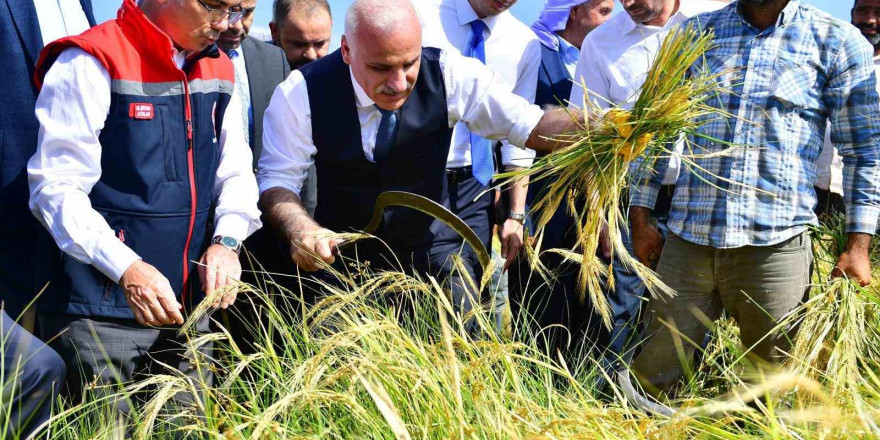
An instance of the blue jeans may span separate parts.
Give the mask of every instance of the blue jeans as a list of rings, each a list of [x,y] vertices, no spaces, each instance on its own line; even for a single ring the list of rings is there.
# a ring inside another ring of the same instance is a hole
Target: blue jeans
[[[604,345],[605,350],[602,360],[605,371],[609,373],[619,368],[620,365],[629,365],[644,333],[640,327],[642,310],[650,295],[641,279],[632,271],[627,269],[620,261],[615,261],[613,268],[615,284],[614,290],[608,293],[607,297],[611,309],[613,326]],[[621,230],[624,245],[630,256],[634,254],[632,242],[628,228]],[[666,226],[667,216],[655,217],[658,229],[665,240],[669,234]]]

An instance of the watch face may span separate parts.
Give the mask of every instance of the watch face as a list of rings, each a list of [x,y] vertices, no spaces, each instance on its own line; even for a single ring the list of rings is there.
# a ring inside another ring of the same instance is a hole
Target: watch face
[[[238,246],[238,240],[235,239],[231,237],[225,236],[221,238],[221,243],[225,246],[230,248],[234,248]]]

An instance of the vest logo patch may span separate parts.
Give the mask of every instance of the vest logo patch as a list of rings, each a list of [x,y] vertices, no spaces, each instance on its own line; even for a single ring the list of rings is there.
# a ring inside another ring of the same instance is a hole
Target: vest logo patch
[[[129,116],[134,119],[139,120],[150,120],[154,118],[154,111],[153,104],[149,103],[131,103],[129,109]]]

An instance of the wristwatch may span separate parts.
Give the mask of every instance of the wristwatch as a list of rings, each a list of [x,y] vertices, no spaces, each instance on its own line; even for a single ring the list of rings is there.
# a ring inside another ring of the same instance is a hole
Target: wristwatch
[[[211,243],[221,245],[233,251],[239,255],[243,244],[238,240],[232,237],[228,236],[222,236],[218,235],[213,238]]]
[[[524,225],[525,221],[526,214],[524,213],[520,213],[508,212],[507,218],[510,219],[514,220],[518,222],[522,225]]]

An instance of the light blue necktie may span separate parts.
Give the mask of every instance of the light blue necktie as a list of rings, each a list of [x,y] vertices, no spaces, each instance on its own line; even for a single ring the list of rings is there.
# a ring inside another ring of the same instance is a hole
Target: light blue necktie
[[[234,72],[236,87],[240,97],[242,114],[243,127],[245,138],[248,141],[249,145],[253,145],[253,140],[251,134],[253,131],[253,110],[251,101],[249,91],[244,89],[244,84],[241,78],[244,73],[235,67]],[[239,52],[235,49],[224,50],[231,60],[233,60],[240,56]]]
[[[495,171],[494,167],[492,145],[491,141],[483,138],[471,132],[470,137],[471,148],[472,170],[474,176],[481,184],[486,185],[490,183]],[[473,38],[471,42],[467,56],[474,58],[485,64],[486,60],[485,55],[485,41],[483,35],[486,25],[483,21],[478,19],[470,23],[473,34]]]
[[[396,111],[391,111],[380,108],[377,104],[373,106],[381,113],[382,117],[376,137],[375,146],[373,154],[375,163],[381,161],[387,158],[393,144],[395,140],[398,126],[398,117]]]

